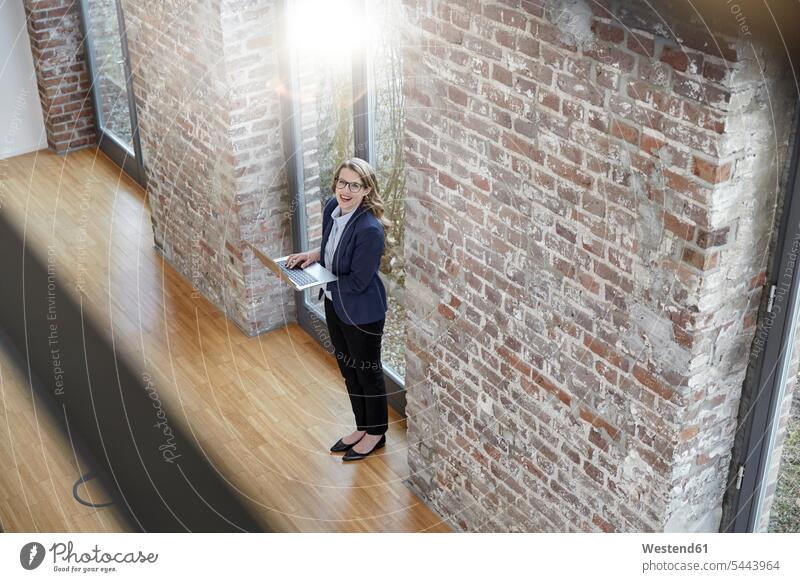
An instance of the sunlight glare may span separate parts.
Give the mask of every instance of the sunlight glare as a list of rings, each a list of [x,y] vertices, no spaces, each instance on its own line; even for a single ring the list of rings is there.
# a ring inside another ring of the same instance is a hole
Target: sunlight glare
[[[363,44],[363,40],[367,35],[364,29],[364,20],[362,12],[355,9],[351,0],[298,0],[293,2],[289,33],[289,42],[294,53],[326,58],[338,62],[349,62],[352,56]]]

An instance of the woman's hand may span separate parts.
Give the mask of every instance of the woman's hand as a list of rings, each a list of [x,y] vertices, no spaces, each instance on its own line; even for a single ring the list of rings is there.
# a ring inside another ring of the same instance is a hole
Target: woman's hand
[[[308,252],[289,255],[286,260],[286,264],[287,268],[305,268],[310,265],[319,260],[320,254],[318,250],[308,251]]]

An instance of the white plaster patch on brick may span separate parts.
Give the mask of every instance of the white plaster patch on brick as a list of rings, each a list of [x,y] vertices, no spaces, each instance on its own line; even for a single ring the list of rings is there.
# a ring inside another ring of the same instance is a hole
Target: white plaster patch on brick
[[[682,348],[674,342],[672,324],[667,318],[665,314],[655,312],[643,304],[636,303],[631,306],[631,317],[634,321],[638,321],[645,332],[644,337],[645,348],[652,350],[658,354],[658,359],[668,360],[676,369],[685,369],[689,365],[690,352]]]
[[[647,496],[648,487],[647,483],[652,476],[652,469],[635,449],[630,449],[624,458],[620,467],[621,473],[620,486],[626,493],[629,498],[640,502],[644,501]]]
[[[527,72],[529,60],[522,56],[518,56],[513,53],[509,53],[506,57],[507,65],[508,69],[513,73]],[[534,91],[529,89],[523,93],[531,99],[534,95]]]
[[[566,33],[579,45],[593,41],[594,35],[591,30],[591,20],[592,14],[591,9],[584,0],[560,0],[556,2],[553,2],[546,14],[554,25],[558,26],[562,31]]]
[[[664,533],[701,533],[706,532],[715,533],[719,531],[719,526],[722,515],[722,508],[718,507],[697,516],[697,508],[687,504],[682,500],[675,503],[678,507],[671,515],[664,526]]]

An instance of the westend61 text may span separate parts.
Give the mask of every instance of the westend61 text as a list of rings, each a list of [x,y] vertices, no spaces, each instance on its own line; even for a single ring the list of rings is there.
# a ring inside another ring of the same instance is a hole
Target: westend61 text
[[[667,544],[663,545],[647,544],[642,544],[643,553],[670,553],[674,554],[689,553],[708,553],[708,549],[707,544],[698,544],[678,545]]]

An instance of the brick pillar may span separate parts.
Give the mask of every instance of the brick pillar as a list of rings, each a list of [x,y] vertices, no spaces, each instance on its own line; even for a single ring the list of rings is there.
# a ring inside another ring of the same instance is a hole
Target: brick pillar
[[[95,143],[94,113],[91,97],[91,83],[86,64],[80,20],[80,4],[73,0],[24,0],[29,35],[49,148],[59,155],[70,150]]]
[[[717,531],[737,418],[737,410],[762,293],[780,175],[794,103],[789,68],[732,22],[712,34],[683,14],[653,11],[643,2],[526,1],[501,3],[404,0],[409,25],[405,45],[406,159],[409,170],[406,233],[408,315],[407,376],[410,484],[456,527],[477,531]]]
[[[194,3],[189,10],[182,0],[123,1],[144,160],[148,171],[148,189],[155,242],[167,261],[249,335],[285,324],[295,317],[292,296],[287,286],[276,284],[244,245],[246,239],[269,254],[285,254],[291,251],[290,213],[281,126],[275,32],[278,25],[276,3],[271,0]]]

